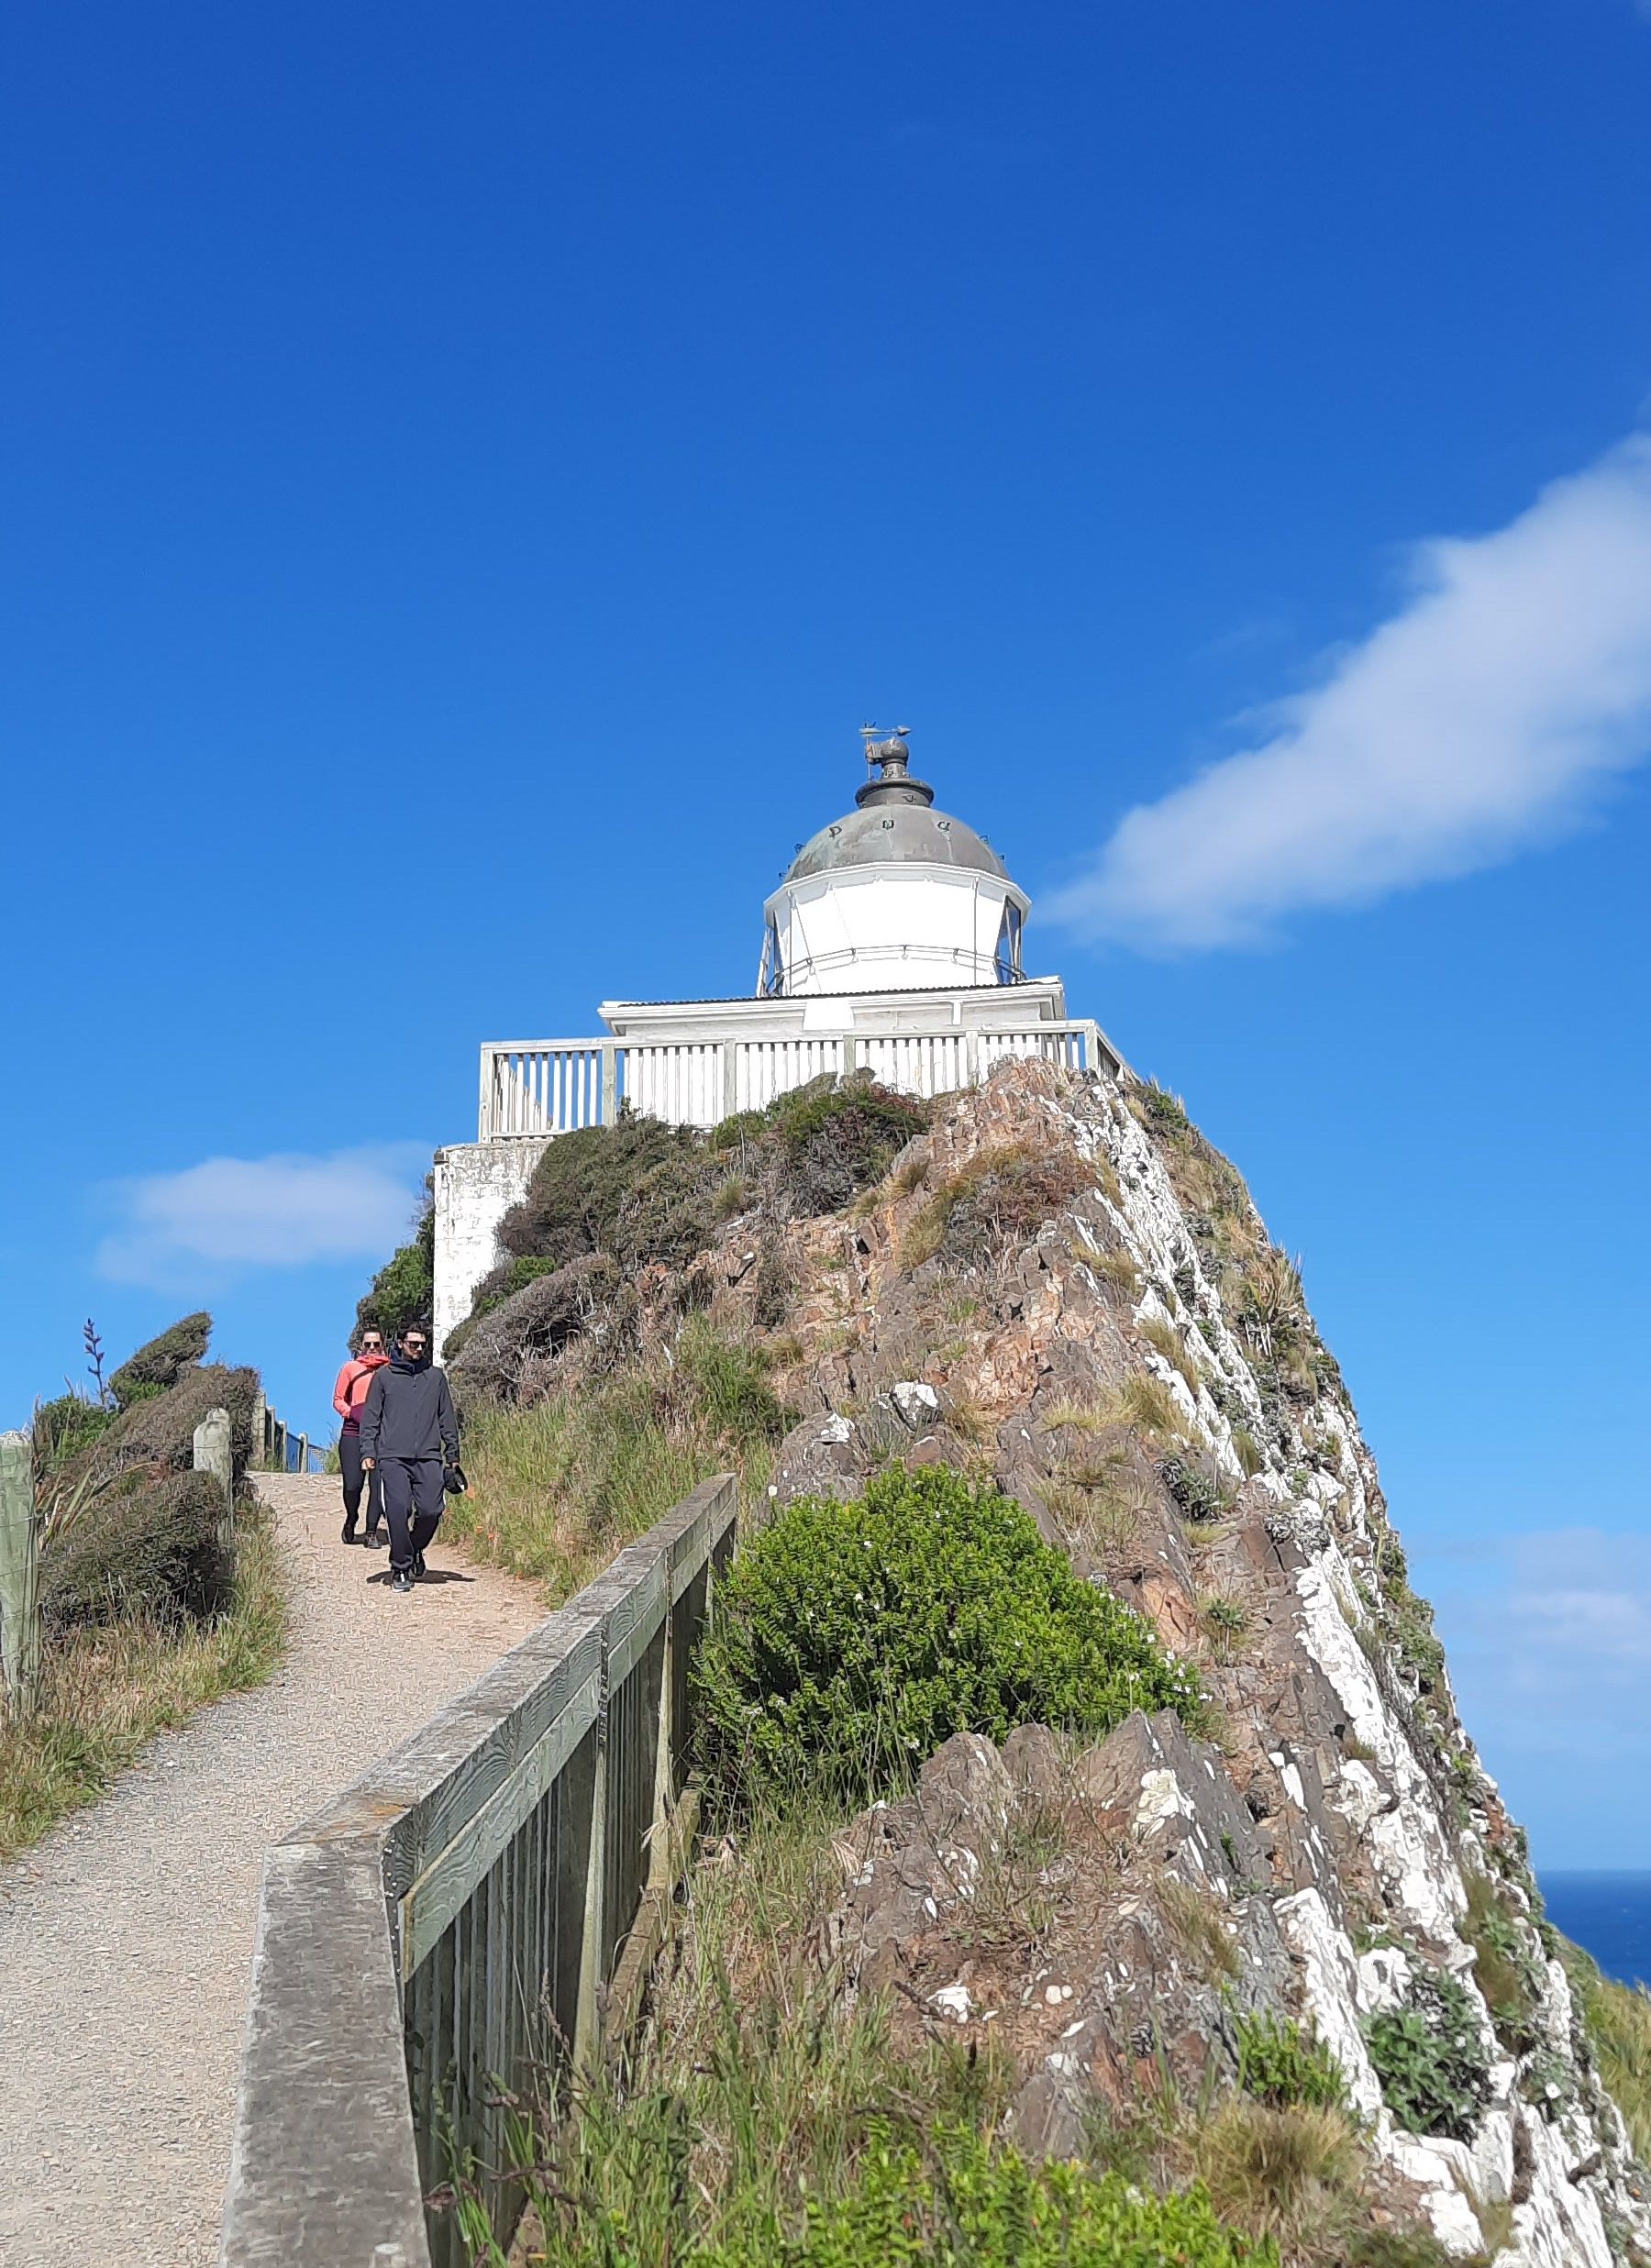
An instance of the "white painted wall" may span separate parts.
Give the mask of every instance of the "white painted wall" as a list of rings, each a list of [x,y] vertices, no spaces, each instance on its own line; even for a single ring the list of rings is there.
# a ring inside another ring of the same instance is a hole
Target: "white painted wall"
[[[1012,882],[982,871],[913,862],[841,868],[781,886],[764,907],[779,935],[787,995],[992,984],[999,931],[1006,903],[1026,915],[1029,902]]]
[[[447,1337],[467,1315],[476,1287],[500,1258],[497,1232],[506,1211],[525,1196],[534,1170],[548,1144],[548,1136],[535,1135],[449,1146],[438,1152],[434,1163],[434,1355],[439,1362]]]

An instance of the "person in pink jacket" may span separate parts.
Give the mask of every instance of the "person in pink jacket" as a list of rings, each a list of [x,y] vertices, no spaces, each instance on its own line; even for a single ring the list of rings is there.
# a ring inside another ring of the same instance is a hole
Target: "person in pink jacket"
[[[367,1547],[378,1548],[387,1542],[382,1524],[382,1484],[376,1466],[363,1471],[360,1432],[360,1414],[373,1376],[388,1360],[381,1330],[370,1324],[361,1331],[359,1352],[339,1369],[332,1403],[341,1421],[338,1446],[345,1517],[341,1537],[345,1544],[356,1543],[358,1517],[365,1483],[368,1496],[367,1524],[362,1541]]]

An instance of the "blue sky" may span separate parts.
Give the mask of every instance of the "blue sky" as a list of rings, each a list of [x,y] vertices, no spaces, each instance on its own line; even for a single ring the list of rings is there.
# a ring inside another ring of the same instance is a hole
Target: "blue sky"
[[[1185,0],[1153,8],[332,6],[25,8],[12,17],[0,127],[11,318],[4,365],[6,1104],[0,1117],[0,1414],[14,1422],[74,1368],[88,1312],[116,1353],[197,1301],[296,1422],[319,1425],[354,1299],[407,1214],[431,1145],[471,1133],[479,1040],[592,1030],[598,998],[744,990],[755,977],[760,900],[794,845],[848,801],[862,718],[904,723],[944,803],[987,830],[1036,902],[1028,950],[1245,1169],[1342,1360],[1485,1752],[1549,1864],[1651,1864],[1644,1310],[1647,789],[1651,728],[1651,473],[1633,437],[1651,421],[1651,21],[1627,0],[1392,0],[1380,10]]]

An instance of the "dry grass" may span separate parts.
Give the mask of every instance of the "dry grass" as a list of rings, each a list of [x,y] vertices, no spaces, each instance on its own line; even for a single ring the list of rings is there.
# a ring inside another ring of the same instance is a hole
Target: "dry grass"
[[[1202,1383],[1202,1373],[1179,1332],[1168,1319],[1160,1316],[1151,1316],[1143,1320],[1138,1326],[1141,1337],[1178,1371],[1196,1398]]]
[[[72,1811],[95,1799],[160,1731],[177,1726],[205,1703],[265,1682],[279,1661],[285,1637],[288,1612],[272,1531],[264,1515],[250,1512],[240,1519],[235,1596],[228,1612],[216,1623],[180,1627],[136,1618],[76,1632],[47,1646],[41,1710],[28,1725],[0,1727],[0,1859],[33,1842]]]
[[[1112,1422],[1132,1426],[1149,1437],[1183,1442],[1187,1437],[1185,1422],[1170,1390],[1163,1381],[1145,1372],[1136,1372],[1127,1377],[1115,1390],[1111,1403]]]
[[[1072,1557],[1089,1559],[1114,1581],[1139,1571],[1152,1507],[1143,1487],[1136,1479],[1080,1479],[1075,1471],[1045,1480],[1040,1492],[1059,1526],[1064,1547]]]
[[[1090,1264],[1098,1277],[1119,1287],[1132,1301],[1139,1297],[1143,1283],[1141,1272],[1136,1262],[1126,1251],[1120,1249],[1106,1252],[1094,1256]]]
[[[450,1500],[448,1524],[485,1558],[543,1584],[548,1603],[557,1604],[603,1571],[616,1551],[643,1532],[710,1475],[731,1469],[740,1476],[748,1498],[766,1486],[772,1448],[788,1420],[766,1382],[767,1358],[760,1350],[725,1344],[698,1322],[690,1322],[673,1351],[662,1349],[623,1375],[564,1384],[529,1408],[482,1407],[472,1415],[466,1433],[466,1467],[472,1492]]]
[[[1344,2268],[1350,2230],[1368,2224],[1368,2212],[1360,2192],[1365,2155],[1356,2127],[1346,2111],[1304,2106],[1277,2108],[1235,2095],[1190,2137],[1190,2155],[1219,2213],[1255,2236],[1274,2238],[1291,2268]]]
[[[1167,1877],[1158,1887],[1158,1901],[1184,1960],[1204,1981],[1237,1980],[1241,1963],[1220,1899],[1174,1877]]]
[[[1238,1464],[1247,1477],[1252,1477],[1266,1468],[1266,1457],[1261,1446],[1247,1428],[1237,1426],[1232,1430],[1231,1444]]]

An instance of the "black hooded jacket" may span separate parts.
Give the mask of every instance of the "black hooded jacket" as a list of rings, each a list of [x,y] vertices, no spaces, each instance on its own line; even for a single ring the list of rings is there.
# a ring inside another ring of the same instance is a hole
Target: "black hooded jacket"
[[[374,1373],[360,1419],[360,1449],[363,1459],[418,1459],[443,1456],[449,1464],[457,1461],[459,1451],[458,1424],[445,1373],[426,1359],[416,1364],[399,1353]]]

